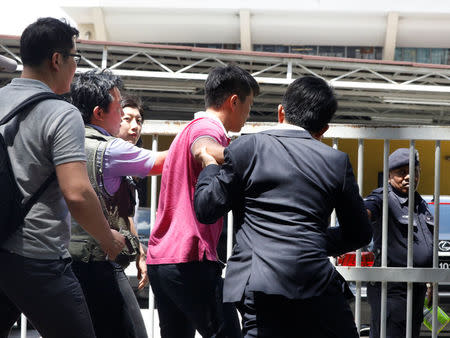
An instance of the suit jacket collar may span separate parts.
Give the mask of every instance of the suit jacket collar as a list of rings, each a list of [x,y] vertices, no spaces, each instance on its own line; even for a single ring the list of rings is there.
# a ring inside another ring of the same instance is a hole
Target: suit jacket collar
[[[266,130],[261,132],[261,133],[276,136],[287,137],[300,138],[309,139],[313,139],[313,138],[309,132],[305,130],[289,129],[269,129],[271,130]]]

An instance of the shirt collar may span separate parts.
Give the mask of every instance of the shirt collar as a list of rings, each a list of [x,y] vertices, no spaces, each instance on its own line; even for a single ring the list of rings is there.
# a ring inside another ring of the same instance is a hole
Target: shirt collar
[[[103,128],[97,125],[89,124],[87,124],[85,125],[95,129],[104,135],[109,136],[111,136],[111,134],[110,134]]]
[[[48,91],[52,91],[49,86],[45,83],[39,80],[27,78],[15,78],[11,80],[11,85],[20,86],[30,86],[34,87]]]
[[[292,124],[284,123],[278,123],[273,129],[291,130],[298,130],[305,131],[305,129],[301,127]]]
[[[223,130],[225,134],[228,138],[230,138],[227,131],[224,126],[221,120],[214,114],[210,112],[206,111],[200,111],[194,114],[194,119],[203,118],[210,118],[214,120],[219,123]]]

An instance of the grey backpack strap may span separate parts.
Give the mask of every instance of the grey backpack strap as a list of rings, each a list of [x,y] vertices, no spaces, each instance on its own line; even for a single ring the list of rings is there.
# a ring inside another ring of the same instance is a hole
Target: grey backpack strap
[[[40,102],[49,99],[66,100],[61,96],[51,92],[40,92],[36,94],[31,96],[17,106],[0,120],[0,126],[7,123],[17,115],[25,111],[29,108],[36,105]],[[31,208],[36,202],[42,194],[56,177],[56,173],[54,171],[44,182],[38,189],[29,199],[23,207],[23,212],[24,218]]]
[[[51,92],[40,92],[34,95],[33,95],[27,99],[17,106],[5,116],[0,120],[0,126],[7,123],[18,114],[25,110],[25,109],[30,107],[33,105],[35,105],[41,101],[48,99],[52,99],[65,100],[62,96],[55,94]]]

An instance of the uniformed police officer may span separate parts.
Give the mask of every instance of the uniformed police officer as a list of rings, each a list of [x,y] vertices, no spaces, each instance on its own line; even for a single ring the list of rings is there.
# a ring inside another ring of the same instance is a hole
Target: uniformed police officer
[[[389,156],[388,215],[388,237],[387,266],[392,267],[406,267],[407,263],[408,219],[408,192],[410,187],[416,190],[419,180],[420,171],[418,153],[415,153],[415,183],[410,183],[409,166],[409,148],[399,148]],[[425,202],[417,191],[415,193],[414,204],[413,237],[413,267],[432,267],[434,219]],[[387,290],[387,304],[386,337],[397,338],[406,336],[406,309],[407,283],[388,283]],[[375,254],[375,265],[380,267],[381,257],[383,188],[377,188],[364,200],[373,228],[373,250]],[[370,283],[367,288],[368,298],[372,312],[370,338],[376,338],[380,336],[381,283]],[[413,304],[412,325],[413,337],[419,337],[421,324],[423,320],[423,308],[426,290],[426,285],[422,283],[413,283]],[[427,292],[430,301],[431,292]]]

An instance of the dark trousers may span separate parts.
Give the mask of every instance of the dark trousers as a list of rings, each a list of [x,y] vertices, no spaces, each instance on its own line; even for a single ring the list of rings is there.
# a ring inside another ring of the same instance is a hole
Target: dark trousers
[[[71,337],[75,338],[84,337],[95,337],[87,305],[79,283],[71,270],[70,259],[52,260],[45,260],[28,258],[8,252],[0,250],[0,337],[7,337],[12,326],[19,317],[22,311],[43,337],[50,338]]]
[[[303,300],[297,299],[291,299],[278,295],[269,295],[259,292],[250,291],[246,288],[242,301],[236,304],[242,316],[243,326],[242,330],[245,337],[271,338],[275,337],[280,338],[355,338],[359,337],[351,310],[344,296],[342,284],[339,280],[333,280],[327,289],[322,295]]]
[[[406,320],[407,298],[406,283],[388,283],[388,288],[386,310],[386,337],[391,338],[406,337]],[[376,283],[373,285],[369,283],[367,289],[368,300],[371,307],[371,317],[370,338],[380,338],[381,297],[381,283]],[[420,335],[420,330],[423,319],[423,309],[426,290],[425,284],[415,283],[413,287],[413,299],[412,322],[412,338],[418,338]]]
[[[145,325],[139,305],[135,295],[128,279],[124,271],[120,266],[116,265],[114,271],[121,295],[124,300],[124,306],[123,313],[125,317],[124,320],[125,329],[127,333],[127,337],[138,338],[147,338],[147,333]]]
[[[121,267],[114,263],[107,261],[85,263],[77,261],[73,263],[73,269],[75,274],[79,280],[88,304],[89,309],[97,338],[108,338],[115,337],[119,338],[136,337],[147,337],[145,328],[137,301],[128,280]]]
[[[159,316],[161,338],[185,338],[194,337],[196,329],[204,337],[241,337],[240,329],[236,310],[232,304],[223,304],[222,297],[223,281],[221,277],[221,268],[218,262],[202,261],[176,264],[148,265],[148,273],[152,289],[154,293]]]

